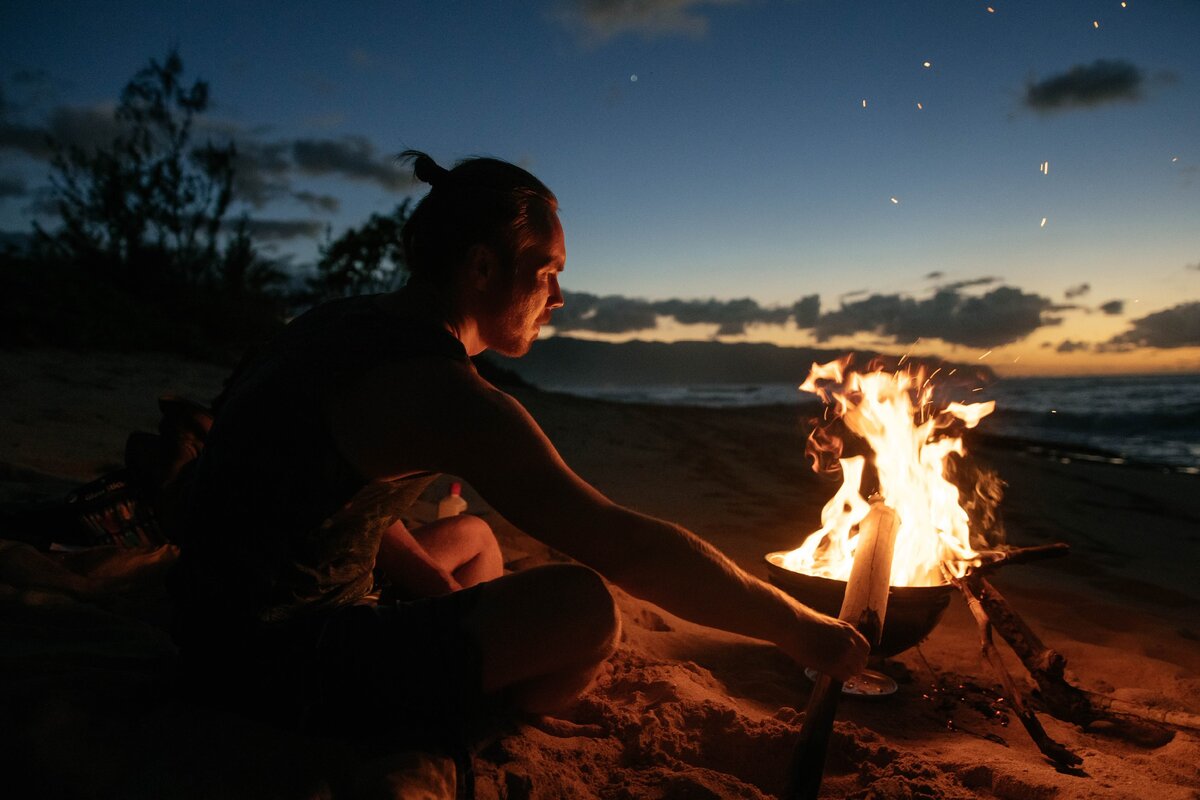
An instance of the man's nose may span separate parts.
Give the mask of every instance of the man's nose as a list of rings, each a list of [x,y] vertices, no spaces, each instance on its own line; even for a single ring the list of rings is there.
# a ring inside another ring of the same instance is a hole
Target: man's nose
[[[561,308],[564,304],[564,300],[557,278],[552,276],[550,294],[548,298],[547,307],[551,309]]]

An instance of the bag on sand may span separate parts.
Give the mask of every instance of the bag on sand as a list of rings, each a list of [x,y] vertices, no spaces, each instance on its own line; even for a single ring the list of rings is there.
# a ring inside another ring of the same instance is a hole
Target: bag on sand
[[[125,453],[126,472],[138,503],[152,520],[160,541],[178,541],[181,534],[181,509],[196,461],[202,451],[213,420],[213,413],[210,408],[194,401],[174,395],[163,395],[157,401],[162,414],[156,434],[135,431],[127,439]]]

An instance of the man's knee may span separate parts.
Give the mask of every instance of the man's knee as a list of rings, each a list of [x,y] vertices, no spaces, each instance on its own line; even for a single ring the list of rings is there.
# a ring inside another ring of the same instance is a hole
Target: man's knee
[[[577,637],[576,648],[585,659],[599,662],[609,657],[615,649],[620,631],[620,615],[613,596],[603,578],[593,570],[577,564],[557,564],[544,567],[545,579],[553,585],[548,587],[549,594],[571,620],[568,629],[572,638]]]

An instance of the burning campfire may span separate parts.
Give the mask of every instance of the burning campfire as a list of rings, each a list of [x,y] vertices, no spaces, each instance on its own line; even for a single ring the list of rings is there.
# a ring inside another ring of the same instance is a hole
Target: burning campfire
[[[996,533],[994,506],[999,499],[999,480],[988,472],[966,470],[950,456],[965,457],[961,434],[994,411],[994,402],[963,403],[945,399],[935,381],[941,369],[927,375],[921,366],[889,372],[876,363],[863,372],[851,370],[849,357],[814,367],[800,389],[820,396],[827,408],[809,438],[807,451],[817,472],[841,473],[842,484],[822,510],[821,525],[798,549],[766,555],[771,580],[803,602],[855,625],[871,643],[874,656],[896,654],[920,642],[936,625],[956,588],[963,595],[979,629],[982,655],[996,675],[1016,715],[1044,755],[1062,768],[1075,768],[1083,759],[1047,735],[994,647],[993,630],[1000,632],[1037,684],[1045,710],[1059,718],[1086,727],[1100,721],[1133,739],[1169,740],[1172,733],[1138,715],[1114,709],[1109,701],[1078,689],[1064,678],[1065,658],[1042,642],[985,576],[1002,566],[1066,554],[1066,544],[1004,549],[988,542]],[[843,687],[825,675],[818,675],[806,712],[795,763],[790,798],[816,797],[838,696]],[[960,488],[951,480],[955,474],[971,476],[973,485]],[[972,531],[972,519],[983,521],[985,530]]]
[[[956,579],[964,576],[969,567],[980,565],[980,554],[972,548],[968,514],[959,503],[959,489],[947,478],[947,457],[965,452],[957,429],[973,427],[994,409],[995,401],[967,404],[950,402],[939,408],[935,402],[934,375],[926,377],[923,369],[890,373],[877,369],[863,373],[848,370],[849,357],[823,365],[815,365],[800,390],[817,394],[827,405],[826,424],[815,427],[807,448],[817,471],[827,470],[833,462],[843,475],[842,485],[822,511],[822,527],[800,547],[773,560],[788,570],[840,580],[848,580],[858,541],[857,529],[871,507],[866,498],[877,493],[885,505],[897,512],[901,523],[895,541],[890,583],[894,586],[936,586],[948,583],[946,572]],[[870,465],[865,454],[841,458],[846,445],[841,429],[856,435],[871,451]]]

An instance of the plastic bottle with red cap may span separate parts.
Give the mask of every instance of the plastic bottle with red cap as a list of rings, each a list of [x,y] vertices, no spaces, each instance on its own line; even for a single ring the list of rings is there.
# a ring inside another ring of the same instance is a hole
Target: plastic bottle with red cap
[[[466,511],[467,507],[467,502],[461,497],[462,484],[458,482],[452,482],[449,493],[439,501],[438,506],[437,518],[440,519],[458,515]]]

